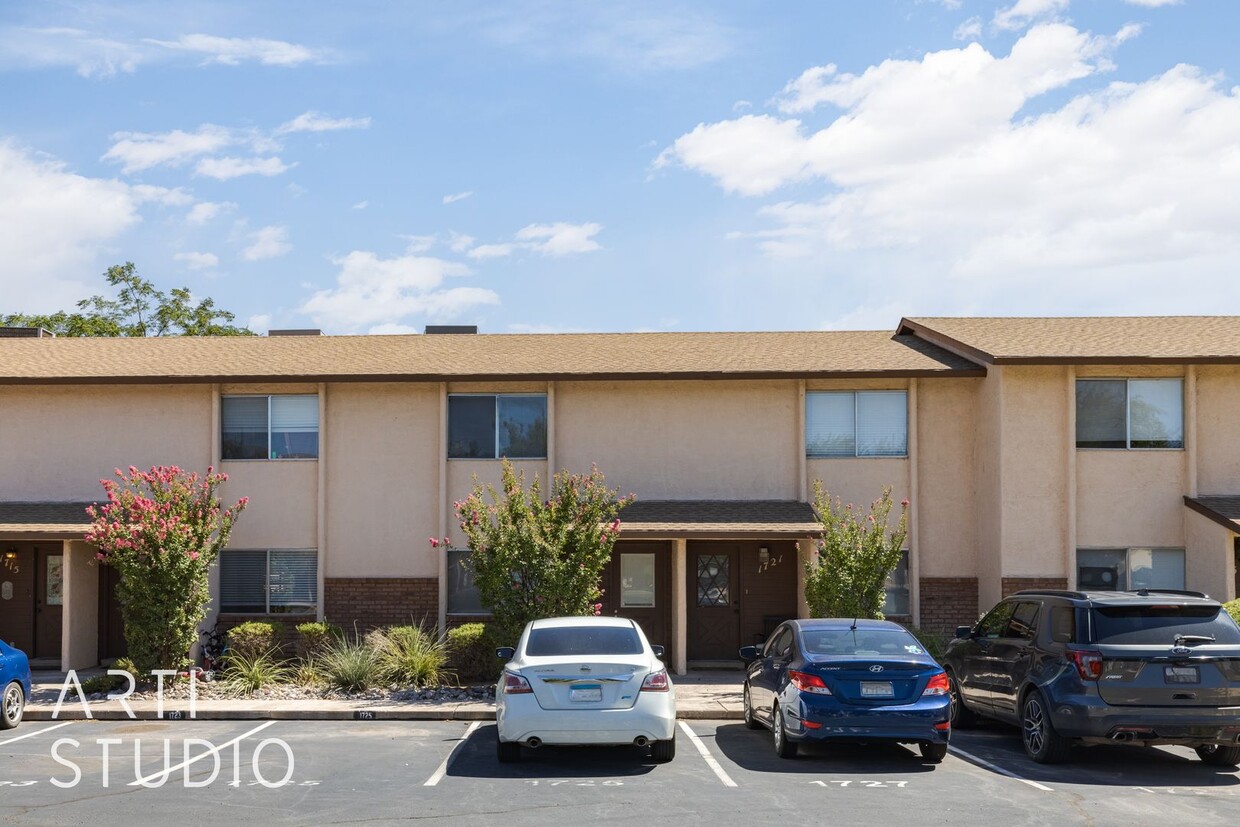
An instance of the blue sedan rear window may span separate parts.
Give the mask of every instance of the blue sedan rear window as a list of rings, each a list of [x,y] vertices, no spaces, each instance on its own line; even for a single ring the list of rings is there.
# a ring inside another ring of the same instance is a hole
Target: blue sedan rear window
[[[803,647],[806,654],[842,656],[910,655],[921,655],[926,652],[916,639],[906,631],[895,629],[829,629],[825,630],[807,630],[802,632]]]
[[[634,629],[621,627],[558,627],[532,630],[527,642],[525,654],[531,656],[598,655],[622,655],[639,654],[643,651],[640,638]]]

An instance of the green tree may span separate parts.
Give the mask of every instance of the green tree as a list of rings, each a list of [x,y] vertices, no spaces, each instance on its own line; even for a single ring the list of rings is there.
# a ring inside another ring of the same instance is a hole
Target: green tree
[[[231,324],[236,314],[216,308],[213,298],[205,298],[195,303],[188,288],[175,288],[167,295],[138,274],[132,262],[109,267],[104,275],[109,285],[118,288],[116,298],[111,299],[98,295],[78,301],[76,314],[63,311],[45,315],[15,313],[0,318],[4,326],[41,327],[59,336],[84,337],[208,336],[254,335],[252,331]]]
[[[909,500],[902,500],[901,513],[894,530],[889,530],[888,521],[893,506],[890,486],[884,487],[881,498],[872,503],[868,513],[864,515],[851,504],[844,505],[838,497],[834,501],[818,480],[814,482],[814,508],[822,527],[822,536],[818,543],[818,559],[806,562],[805,598],[814,617],[883,618],[882,610],[885,600],[885,581],[900,562],[906,536]]]
[[[146,472],[131,466],[127,472],[115,471],[118,480],[102,480],[108,502],[87,508],[93,526],[84,539],[98,547],[97,560],[118,569],[121,577],[118,588],[129,656],[144,674],[153,668],[181,668],[196,640],[210,600],[208,570],[226,544],[236,518],[249,502],[244,496],[232,508],[224,509],[216,492],[228,475],[208,470],[204,478],[174,466],[153,468]]]
[[[470,564],[482,601],[492,611],[495,624],[503,634],[515,637],[529,620],[548,617],[598,614],[601,610],[601,576],[620,530],[619,510],[633,500],[607,488],[602,474],[594,467],[588,475],[572,475],[567,470],[553,475],[549,497],[545,499],[537,475],[526,489],[524,475],[516,473],[507,459],[502,464],[502,493],[476,483],[469,497],[453,504],[472,550]]]

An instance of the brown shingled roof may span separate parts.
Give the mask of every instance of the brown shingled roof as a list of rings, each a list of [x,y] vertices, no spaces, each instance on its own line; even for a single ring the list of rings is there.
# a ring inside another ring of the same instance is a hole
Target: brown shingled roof
[[[981,367],[913,336],[895,336],[883,331],[836,331],[828,332],[562,334],[343,336],[0,339],[0,383],[271,381],[384,381],[718,378],[845,377],[985,375]]]
[[[768,500],[730,501],[707,500],[645,501],[639,500],[628,505],[620,513],[621,537],[651,536],[755,538],[778,537],[797,539],[820,535],[821,528],[810,505],[804,502]]]
[[[0,538],[12,539],[29,536],[56,539],[81,539],[90,527],[90,521],[84,509],[91,503],[79,502],[0,502]]]
[[[1184,496],[1184,502],[1189,508],[1240,534],[1240,496],[1200,496],[1195,498]]]
[[[1021,364],[1240,363],[1240,317],[1231,316],[1170,317],[935,318],[927,317],[901,319],[897,334],[913,334],[970,359],[989,364]]]

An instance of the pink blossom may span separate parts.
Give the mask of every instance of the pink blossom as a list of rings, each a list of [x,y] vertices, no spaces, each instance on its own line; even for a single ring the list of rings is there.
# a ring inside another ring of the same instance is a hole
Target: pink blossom
[[[105,559],[105,555],[101,552],[97,552],[95,556],[96,560],[102,561]]]
[[[910,500],[907,498],[905,498],[901,500],[901,505],[904,507],[908,507],[910,504]]]
[[[199,552],[195,551],[192,551],[188,553],[189,559],[196,561],[199,557]]]
[[[432,548],[437,548],[439,545],[439,540],[434,537],[429,537],[429,541]]]

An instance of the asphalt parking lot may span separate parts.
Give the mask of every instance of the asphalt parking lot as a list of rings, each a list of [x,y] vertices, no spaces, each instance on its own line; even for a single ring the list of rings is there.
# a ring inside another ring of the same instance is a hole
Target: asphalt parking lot
[[[502,766],[495,759],[493,722],[76,721],[29,724],[0,736],[0,820],[7,824],[146,823],[158,818],[184,823],[343,824],[433,820],[532,824],[631,821],[646,817],[751,824],[804,813],[844,823],[1077,824],[1233,824],[1240,816],[1240,776],[1201,764],[1189,750],[1103,747],[1077,751],[1073,764],[1046,769],[1025,759],[1013,729],[997,728],[957,733],[949,757],[938,766],[924,762],[913,747],[888,746],[811,748],[793,762],[775,757],[767,731],[751,731],[734,721],[682,721],[675,762],[657,766],[638,748],[526,750],[520,763]]]

